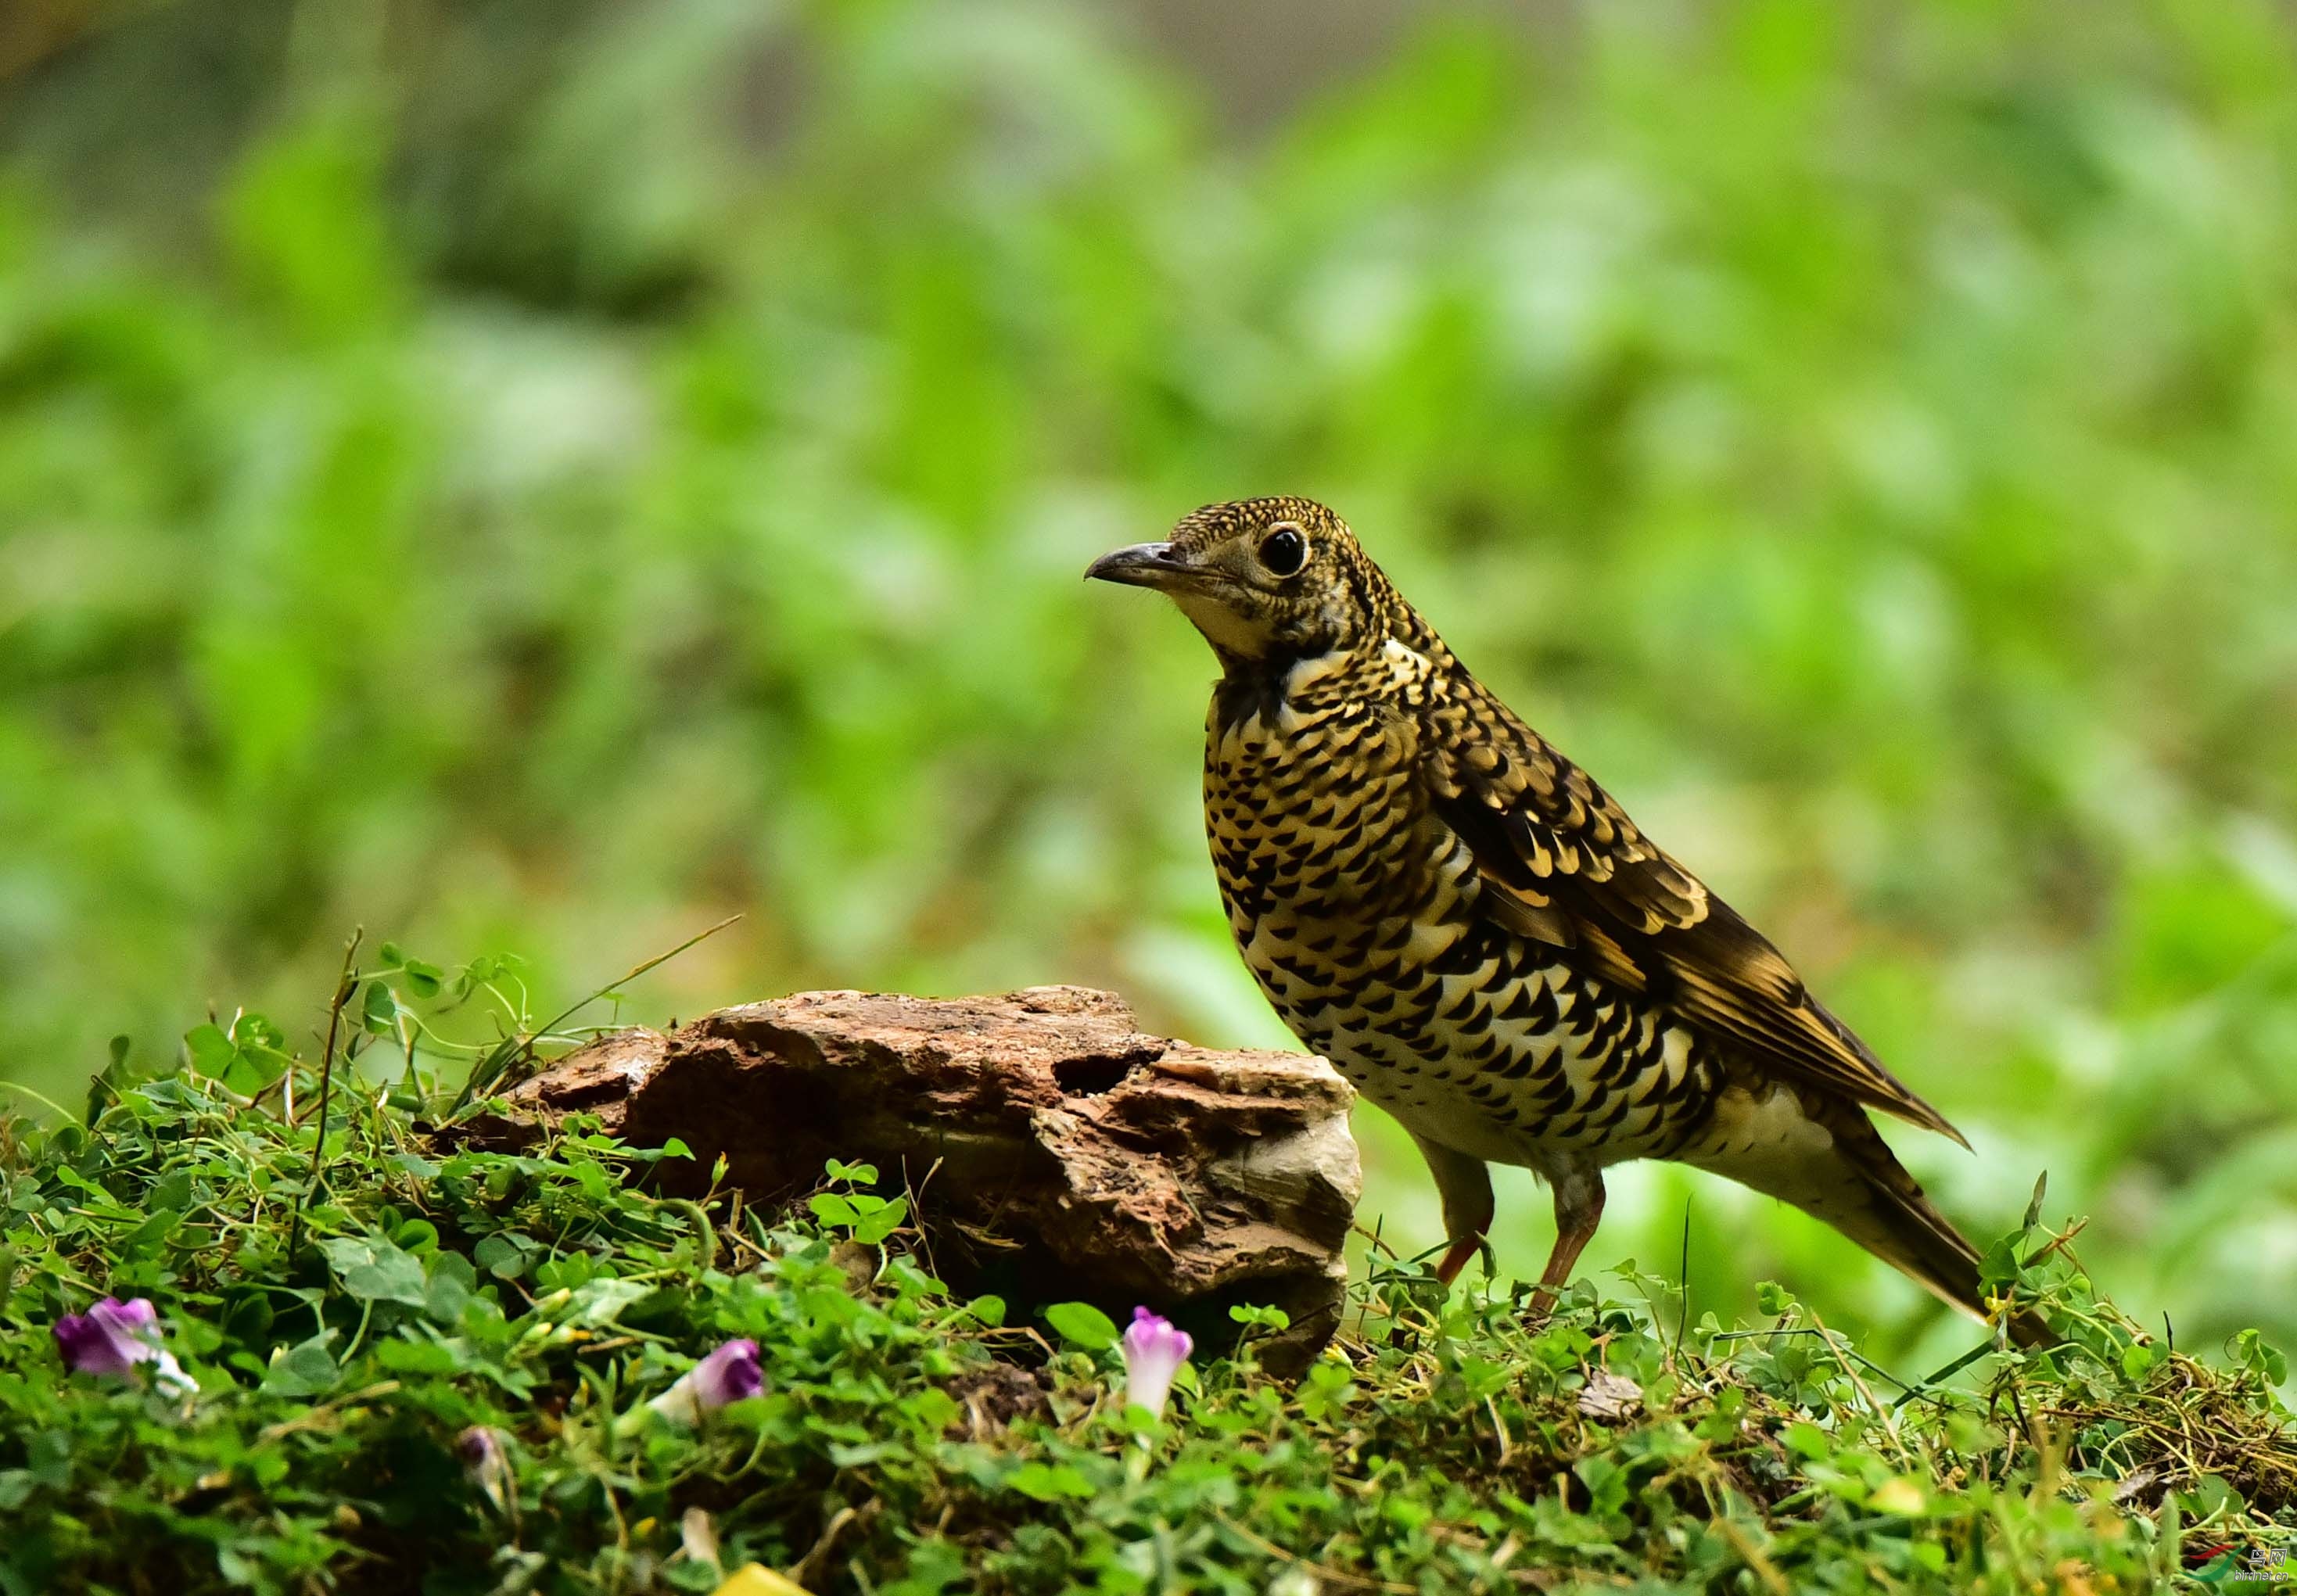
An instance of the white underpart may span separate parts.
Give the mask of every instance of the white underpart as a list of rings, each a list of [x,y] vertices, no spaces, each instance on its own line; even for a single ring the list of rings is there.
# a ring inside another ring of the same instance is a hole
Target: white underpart
[[[1305,689],[1345,664],[1345,655],[1336,648],[1317,655],[1304,657],[1294,663],[1288,670],[1282,694],[1288,701],[1296,697]]]
[[[1684,1160],[1728,1174],[1743,1160],[1754,1165],[1791,1166],[1824,1160],[1835,1145],[1832,1133],[1807,1117],[1793,1091],[1775,1088],[1758,1099],[1740,1088],[1725,1092],[1717,1102],[1709,1129],[1684,1156]]]
[[[1247,658],[1257,657],[1268,643],[1265,634],[1211,595],[1177,591],[1171,596],[1186,616],[1212,643],[1233,654]]]
[[[1409,966],[1422,967],[1450,950],[1467,932],[1464,925],[1423,920],[1415,924],[1405,949],[1399,957]],[[1446,977],[1448,999],[1455,1003],[1460,993],[1447,985],[1455,978]],[[1488,964],[1482,967],[1486,975],[1493,967]],[[1457,978],[1464,985],[1469,977]]]
[[[1385,642],[1382,650],[1383,657],[1388,662],[1398,682],[1404,684],[1425,680],[1433,673],[1434,666],[1425,656],[1394,637]]]

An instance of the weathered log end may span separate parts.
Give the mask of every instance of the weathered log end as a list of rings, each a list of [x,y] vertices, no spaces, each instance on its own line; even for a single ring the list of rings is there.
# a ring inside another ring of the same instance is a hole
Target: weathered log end
[[[1322,1059],[1280,1052],[1214,1052],[1141,1033],[1122,999],[1089,989],[1046,986],[999,997],[943,1000],[844,991],[810,993],[719,1011],[671,1032],[624,1031],[566,1057],[508,1094],[522,1114],[597,1113],[613,1132],[642,1147],[682,1139],[696,1162],[658,1166],[667,1189],[696,1191],[719,1155],[753,1204],[788,1201],[819,1188],[827,1158],[876,1163],[889,1190],[912,1189],[934,1270],[961,1290],[1000,1294],[1020,1313],[1048,1302],[1091,1300],[1122,1321],[1138,1304],[1165,1313],[1211,1345],[1233,1338],[1229,1307],[1247,1303],[1283,1308],[1292,1329],[1262,1353],[1274,1367],[1305,1365],[1338,1327],[1346,1279],[1343,1250],[1360,1190],[1360,1164],[1346,1122],[1354,1091]]]

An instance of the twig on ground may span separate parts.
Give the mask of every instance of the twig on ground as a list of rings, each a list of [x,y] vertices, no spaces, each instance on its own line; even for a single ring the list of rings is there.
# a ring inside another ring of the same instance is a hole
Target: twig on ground
[[[745,917],[737,913],[692,936],[672,949],[641,962],[613,982],[572,1004],[545,1024],[523,1033],[506,1037],[471,1071],[449,1115],[450,1120],[462,1113],[482,1093],[490,1090],[531,1052],[537,1041],[554,1036],[564,1024],[589,1005],[605,998]]]
[[[358,984],[354,959],[364,935],[364,927],[358,927],[347,941],[341,975],[330,1007],[321,1069],[321,1087],[310,1177],[298,1198],[292,1217],[287,1255],[292,1260],[300,1250],[306,1208],[325,1176],[325,1140],[335,1059],[342,1015]],[[291,1107],[286,1123],[292,1131],[295,1123]]]

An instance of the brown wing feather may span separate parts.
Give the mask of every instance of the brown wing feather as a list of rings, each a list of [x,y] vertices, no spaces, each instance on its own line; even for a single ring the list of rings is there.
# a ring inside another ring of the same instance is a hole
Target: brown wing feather
[[[1437,709],[1429,750],[1438,767],[1433,786],[1438,811],[1472,851],[1486,887],[1486,904],[1518,932],[1562,949],[1591,974],[1642,992],[1700,1028],[1735,1043],[1758,1063],[1969,1144],[1944,1117],[1893,1076],[1855,1034],[1818,1002],[1776,947],[1649,840],[1610,796],[1486,694],[1478,703]]]

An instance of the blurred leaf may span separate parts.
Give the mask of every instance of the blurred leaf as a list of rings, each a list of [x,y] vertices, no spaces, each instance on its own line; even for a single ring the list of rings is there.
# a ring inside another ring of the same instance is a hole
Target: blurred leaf
[[[330,1238],[320,1246],[347,1294],[359,1301],[391,1301],[422,1308],[426,1303],[425,1275],[419,1261],[386,1239],[372,1237]]]
[[[384,1036],[394,1035],[398,1008],[396,1000],[388,987],[380,982],[368,982],[366,986],[361,1005],[363,1024],[370,1033]]]
[[[220,1077],[230,1065],[235,1056],[235,1049],[229,1039],[221,1029],[210,1023],[197,1027],[185,1034],[185,1043],[191,1056],[193,1067],[210,1077]]]
[[[2025,1230],[2031,1230],[2039,1224],[2048,1184],[2048,1173],[2046,1169],[2038,1177],[2021,1223]]]
[[[1065,1342],[1089,1352],[1103,1351],[1115,1345],[1119,1337],[1116,1326],[1104,1312],[1088,1304],[1073,1302],[1050,1305],[1042,1311],[1047,1322]]]
[[[338,1367],[323,1337],[316,1337],[284,1352],[270,1362],[264,1376],[264,1390],[279,1396],[318,1397],[332,1390],[341,1377]]]

